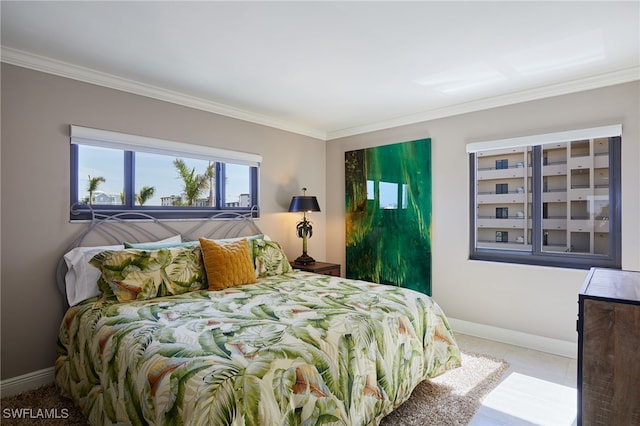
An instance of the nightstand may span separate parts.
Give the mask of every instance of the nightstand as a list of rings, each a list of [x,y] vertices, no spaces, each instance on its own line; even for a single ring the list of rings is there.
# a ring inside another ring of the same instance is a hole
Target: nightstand
[[[336,276],[340,277],[340,264],[329,263],[321,262],[316,262],[312,264],[305,265],[297,264],[294,262],[289,262],[294,269],[298,269],[303,271],[316,273],[325,275]]]

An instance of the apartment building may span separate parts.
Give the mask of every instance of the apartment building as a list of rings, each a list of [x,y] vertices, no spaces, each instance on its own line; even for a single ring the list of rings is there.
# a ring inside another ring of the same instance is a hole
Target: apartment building
[[[568,252],[598,254],[607,254],[609,247],[609,138],[599,138],[547,144],[541,147],[542,175],[542,250],[549,252]],[[478,152],[477,159],[476,216],[477,246],[483,248],[488,248],[531,251],[532,240],[532,194],[534,182],[532,175],[533,147],[516,147],[507,149]]]

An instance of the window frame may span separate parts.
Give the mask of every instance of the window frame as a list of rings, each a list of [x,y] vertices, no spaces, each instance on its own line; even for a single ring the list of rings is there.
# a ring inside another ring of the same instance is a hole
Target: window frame
[[[123,219],[127,219],[126,213],[144,213],[154,218],[167,220],[204,219],[214,216],[218,218],[234,217],[239,213],[251,213],[254,218],[259,217],[259,176],[260,162],[255,162],[254,158],[262,159],[254,154],[248,154],[163,140],[147,138],[81,127],[71,125],[70,159],[70,221],[91,220],[95,212],[107,215],[119,215]],[[186,158],[206,159],[215,162],[214,196],[215,200],[215,207],[179,206],[140,206],[135,203],[135,152],[144,152]],[[124,205],[87,205],[79,202],[79,145],[90,146],[100,146],[124,151],[124,188]],[[226,164],[248,165],[249,169],[249,179],[250,207],[226,207],[224,202],[226,189],[225,168]],[[152,148],[135,149],[135,140],[140,140],[144,143],[155,142],[162,146],[169,146],[173,151],[158,149],[156,153]],[[237,154],[240,159],[243,155],[252,156],[251,161],[246,162],[241,159],[237,161],[229,160],[225,161],[215,153],[224,153]],[[94,143],[83,143],[84,134],[105,138],[106,144]],[[125,140],[134,141],[134,144],[128,142],[119,144]],[[215,154],[207,155],[206,150],[210,150]],[[74,140],[74,133],[79,136]],[[179,151],[186,147],[186,152]]]
[[[545,142],[535,144],[534,136],[525,138],[534,142],[525,145],[532,147],[532,186],[531,198],[532,217],[531,232],[532,246],[531,250],[498,249],[494,248],[476,248],[477,232],[477,151],[489,152],[492,148],[484,148],[469,152],[469,191],[470,195],[469,216],[469,244],[470,250],[469,259],[473,260],[580,269],[588,269],[592,267],[603,267],[617,269],[621,269],[621,244],[622,240],[621,225],[621,162],[622,140],[621,131],[616,136],[607,136],[609,140],[609,249],[607,255],[591,254],[563,253],[543,251],[544,236],[543,219],[543,171],[544,167],[542,153]],[[599,136],[588,136],[588,140]],[[565,142],[577,139],[564,139]]]

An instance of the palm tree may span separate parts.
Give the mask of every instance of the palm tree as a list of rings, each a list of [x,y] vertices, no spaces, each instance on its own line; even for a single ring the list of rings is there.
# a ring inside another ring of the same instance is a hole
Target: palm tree
[[[145,186],[144,185],[141,189],[139,194],[136,194],[136,200],[141,206],[153,196],[155,192],[155,187]]]
[[[213,206],[214,204],[213,193],[213,181],[215,177],[215,163],[209,162],[209,164],[205,172],[205,176],[208,178],[209,194],[209,206]]]
[[[214,172],[213,168],[213,164],[210,163],[204,174],[195,174],[195,167],[191,169],[188,168],[182,159],[175,158],[174,165],[183,181],[184,185],[184,192],[188,207],[189,206],[193,206],[195,201],[200,197],[203,191],[209,187],[209,183],[208,181]]]
[[[105,178],[100,176],[92,178],[89,174],[88,179],[89,177],[88,189],[89,197],[88,202],[89,200],[89,205],[93,205],[93,194],[98,188],[100,184],[106,182]]]

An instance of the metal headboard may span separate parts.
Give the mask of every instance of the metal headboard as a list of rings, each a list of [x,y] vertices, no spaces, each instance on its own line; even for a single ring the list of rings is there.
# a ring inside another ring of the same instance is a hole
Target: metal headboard
[[[231,238],[261,234],[262,232],[255,222],[257,209],[255,206],[250,212],[219,212],[205,219],[191,220],[161,220],[141,212],[127,212],[111,215],[103,214],[90,209],[91,218],[86,229],[81,232],[66,249],[64,254],[76,247],[85,245],[92,246],[121,244],[125,241],[134,243],[160,240],[172,236],[180,234],[183,241],[197,241],[200,237],[212,239]],[[64,258],[60,257],[56,271],[56,283],[66,305],[67,301],[65,278],[67,270]]]

